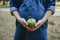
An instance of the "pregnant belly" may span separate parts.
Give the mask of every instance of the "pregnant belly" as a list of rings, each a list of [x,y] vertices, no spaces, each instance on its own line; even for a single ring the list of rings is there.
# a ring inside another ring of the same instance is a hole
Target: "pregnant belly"
[[[42,19],[45,13],[45,12],[46,11],[41,9],[37,10],[33,8],[31,10],[31,15],[29,9],[27,8],[19,8],[19,12],[20,16],[26,19],[30,18],[31,17],[37,20]]]
[[[31,16],[37,20],[42,19],[45,13],[45,10],[40,9],[38,10],[32,9],[32,13]]]
[[[27,20],[29,18],[30,14],[29,13],[29,9],[27,8],[19,8],[19,12],[20,16],[26,19]]]

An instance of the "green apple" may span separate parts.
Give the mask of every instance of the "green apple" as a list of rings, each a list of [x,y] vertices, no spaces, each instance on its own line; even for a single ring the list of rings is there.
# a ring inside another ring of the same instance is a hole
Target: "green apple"
[[[26,21],[28,22],[28,26],[31,28],[34,28],[36,23],[36,20],[34,18],[30,18]]]

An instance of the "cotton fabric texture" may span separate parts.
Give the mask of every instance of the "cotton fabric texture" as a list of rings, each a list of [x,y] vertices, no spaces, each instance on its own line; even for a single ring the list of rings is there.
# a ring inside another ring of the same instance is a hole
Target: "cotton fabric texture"
[[[12,16],[14,11],[18,11],[20,16],[23,18],[27,19],[26,20],[30,18],[33,18],[37,20],[35,21],[37,21],[43,18],[47,10],[51,10],[53,15],[55,11],[55,4],[56,0],[10,0],[10,9]],[[41,26],[42,27],[37,30],[33,32],[31,32],[27,31],[16,19],[16,31],[15,35],[14,40],[48,40],[47,35],[47,28],[48,20]]]

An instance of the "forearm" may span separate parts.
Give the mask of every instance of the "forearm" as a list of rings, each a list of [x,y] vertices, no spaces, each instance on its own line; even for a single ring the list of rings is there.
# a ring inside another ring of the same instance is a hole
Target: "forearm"
[[[52,13],[52,11],[48,10],[45,14],[43,18],[42,19],[42,20],[37,21],[40,22],[41,22],[39,26],[39,27],[44,24],[49,17]]]
[[[41,21],[40,26],[43,25],[52,13],[52,11],[48,10],[44,16]]]
[[[18,11],[14,11],[13,14],[14,18],[15,17],[19,22],[21,18],[19,15]]]
[[[19,23],[21,23],[23,27],[28,29],[27,23],[26,23],[25,19],[21,18],[18,12],[19,11],[14,11],[13,14],[13,16],[17,19]]]
[[[49,18],[49,16],[53,15],[52,14],[52,11],[48,10],[42,19],[44,22]]]

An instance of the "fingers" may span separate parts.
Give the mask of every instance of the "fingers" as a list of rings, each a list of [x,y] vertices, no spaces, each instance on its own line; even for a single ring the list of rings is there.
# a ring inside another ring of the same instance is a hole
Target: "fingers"
[[[24,24],[27,25],[28,25],[28,24],[24,18],[22,18]]]
[[[28,25],[28,24],[25,20],[25,24]]]
[[[39,25],[40,24],[39,20],[35,25],[35,27]]]
[[[39,26],[41,24],[42,20],[39,20],[35,25],[35,26]]]
[[[27,30],[30,32],[34,32],[34,28],[29,28],[29,26]]]

